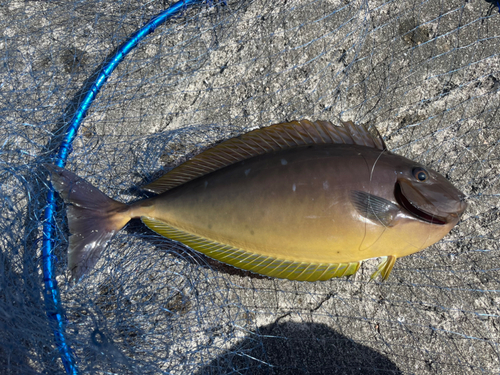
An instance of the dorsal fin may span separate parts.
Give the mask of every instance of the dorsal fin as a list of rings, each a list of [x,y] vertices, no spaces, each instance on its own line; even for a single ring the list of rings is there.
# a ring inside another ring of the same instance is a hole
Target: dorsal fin
[[[371,147],[381,150],[386,149],[385,143],[379,133],[374,137],[363,125],[356,125],[352,121],[342,122],[340,126],[336,126],[328,121],[314,121],[303,120],[277,124],[254,130],[242,135],[225,141],[203,152],[165,174],[153,182],[143,187],[144,190],[159,194],[199,177],[240,161],[263,154],[305,145],[318,144],[353,144]]]

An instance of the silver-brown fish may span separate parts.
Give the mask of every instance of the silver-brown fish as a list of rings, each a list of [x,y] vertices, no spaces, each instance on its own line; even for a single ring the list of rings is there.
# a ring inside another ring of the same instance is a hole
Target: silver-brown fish
[[[94,266],[108,241],[133,218],[139,218],[153,231],[227,264],[262,275],[293,280],[314,281],[355,274],[363,260],[385,257],[372,277],[380,275],[385,279],[389,276],[396,259],[419,251],[439,241],[456,225],[467,206],[463,194],[440,174],[420,164],[388,151],[380,135],[373,136],[366,128],[348,121],[336,126],[329,122],[303,120],[279,124],[256,130],[224,142],[201,153],[143,188],[158,195],[128,205],[109,198],[92,185],[67,170],[49,165],[52,183],[66,203],[70,234],[68,263],[74,279],[78,280]]]

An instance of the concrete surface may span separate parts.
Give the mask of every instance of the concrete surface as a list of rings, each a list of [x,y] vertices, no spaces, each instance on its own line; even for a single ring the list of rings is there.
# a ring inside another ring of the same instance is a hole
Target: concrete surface
[[[485,1],[330,1],[256,0],[194,10],[159,29],[119,66],[91,109],[74,144],[67,166],[114,198],[127,202],[141,197],[136,188],[211,145],[254,128],[294,119],[352,120],[378,129],[392,151],[434,167],[468,195],[470,207],[459,224],[443,241],[420,253],[398,260],[388,282],[369,282],[375,263],[365,264],[355,277],[318,283],[305,283],[259,277],[216,263],[151,233],[138,223],[132,223],[112,241],[94,273],[73,288],[69,285],[65,268],[67,229],[62,211],[59,217],[59,281],[67,313],[69,341],[84,373],[261,374],[495,374],[500,372],[499,202],[500,14]],[[0,135],[3,209],[0,215],[3,283],[0,289],[0,364],[11,373],[63,372],[43,310],[38,242],[44,175],[39,163],[46,161],[64,122],[85,80],[124,38],[164,7],[163,2],[27,2],[10,0],[0,9],[1,98],[1,124],[8,131]]]

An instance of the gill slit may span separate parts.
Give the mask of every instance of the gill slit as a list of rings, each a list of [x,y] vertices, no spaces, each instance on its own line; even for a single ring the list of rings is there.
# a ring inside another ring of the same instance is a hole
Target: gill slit
[[[372,185],[372,180],[375,167],[385,150],[382,150],[379,154],[372,167],[370,173],[370,180],[369,178],[370,184],[370,195],[372,191],[371,187]],[[379,220],[379,222],[384,228],[384,232],[387,228],[388,227],[384,225],[382,221]],[[378,219],[377,215],[375,213],[375,215],[377,218]],[[383,233],[379,236],[380,239],[380,237]],[[377,240],[378,242],[378,239]]]

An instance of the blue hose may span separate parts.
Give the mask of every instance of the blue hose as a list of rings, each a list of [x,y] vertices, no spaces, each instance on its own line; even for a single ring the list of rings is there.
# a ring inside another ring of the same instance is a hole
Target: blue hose
[[[54,329],[55,340],[65,369],[68,374],[78,374],[79,372],[76,362],[76,358],[66,339],[65,332],[65,316],[59,290],[57,285],[53,252],[55,219],[54,214],[56,209],[54,189],[50,186],[47,197],[47,202],[44,213],[42,256],[43,273],[45,289],[44,294],[47,315]],[[137,31],[118,49],[116,53],[102,69],[81,102],[68,126],[57,155],[53,163],[60,167],[64,167],[71,149],[71,145],[88,110],[98,93],[114,70],[127,54],[137,46],[139,42],[166,21],[192,5],[200,4],[205,0],[182,0],[173,4],[167,9],[153,18],[144,26]]]

